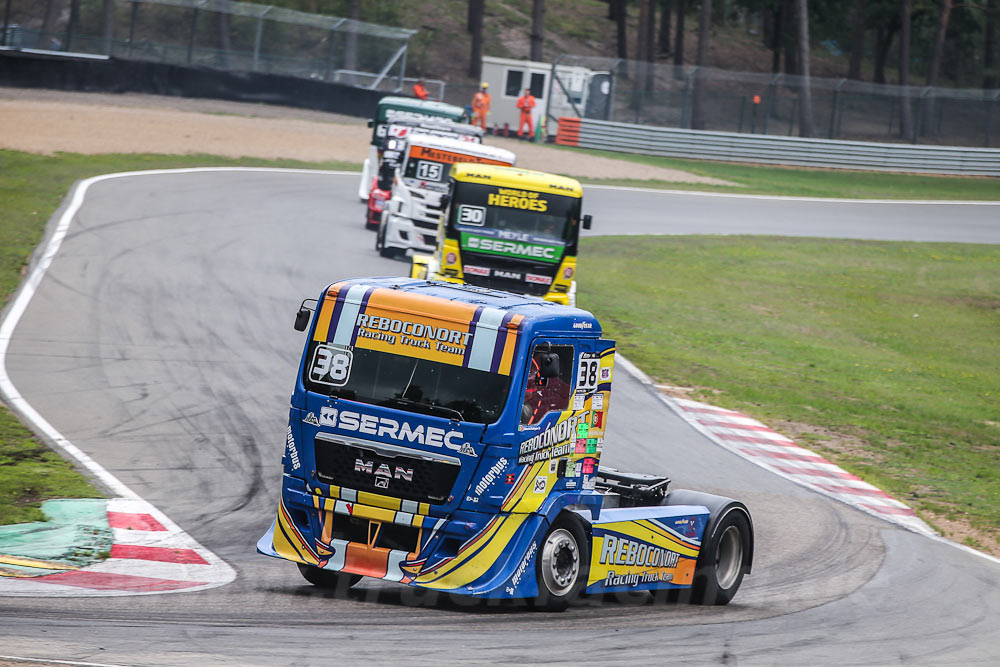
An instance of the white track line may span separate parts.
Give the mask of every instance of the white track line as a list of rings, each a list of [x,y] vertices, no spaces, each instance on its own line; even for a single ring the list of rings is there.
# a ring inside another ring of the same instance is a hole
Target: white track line
[[[200,590],[226,584],[235,579],[236,573],[230,566],[192,539],[168,517],[137,494],[66,438],[35,410],[20,393],[8,375],[6,367],[6,355],[16,327],[27,308],[58,251],[91,186],[107,180],[131,177],[226,171],[295,173],[321,175],[357,175],[353,172],[327,171],[299,169],[209,167],[205,168],[169,169],[106,174],[86,179],[78,183],[72,192],[69,204],[58,219],[55,229],[21,287],[7,309],[0,327],[0,396],[27,422],[48,441],[90,472],[117,498],[109,502],[130,502],[159,521],[173,538],[172,545],[193,549],[209,563],[208,570],[195,579],[206,583],[190,590]],[[30,582],[24,579],[18,580],[0,579],[0,594],[16,589],[15,595],[122,595],[122,592],[99,591],[82,588]],[[112,559],[87,570],[99,572],[100,568],[127,569]],[[145,561],[132,561],[136,573],[140,575],[149,571],[150,565]]]

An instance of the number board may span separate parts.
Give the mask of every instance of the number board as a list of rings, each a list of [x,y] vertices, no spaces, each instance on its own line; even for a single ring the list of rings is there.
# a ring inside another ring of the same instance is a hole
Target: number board
[[[442,171],[442,165],[439,163],[427,161],[419,161],[417,167],[417,178],[425,180],[438,181],[441,179]]]
[[[336,387],[344,386],[349,380],[353,354],[350,348],[338,345],[319,344],[315,349],[309,375],[311,381]]]
[[[458,220],[459,224],[477,226],[482,226],[485,222],[485,207],[468,205],[460,205],[458,208]]]
[[[600,365],[600,359],[599,355],[592,353],[582,353],[580,357],[576,390],[578,392],[588,393],[593,391],[597,388]]]

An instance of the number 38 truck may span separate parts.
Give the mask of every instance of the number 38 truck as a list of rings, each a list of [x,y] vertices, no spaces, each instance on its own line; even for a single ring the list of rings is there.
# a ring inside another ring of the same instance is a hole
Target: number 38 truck
[[[323,289],[314,310],[304,302],[296,318],[296,330],[309,330],[292,396],[285,442],[282,489],[276,519],[257,545],[259,553],[295,562],[306,580],[320,587],[350,586],[365,577],[483,599],[528,598],[543,608],[562,609],[580,595],[648,590],[703,604],[728,604],[751,567],[754,540],[750,513],[739,501],[692,491],[667,491],[668,478],[601,468],[614,371],[614,342],[602,339],[600,324],[589,312],[528,297],[468,286],[399,277],[342,281]]]

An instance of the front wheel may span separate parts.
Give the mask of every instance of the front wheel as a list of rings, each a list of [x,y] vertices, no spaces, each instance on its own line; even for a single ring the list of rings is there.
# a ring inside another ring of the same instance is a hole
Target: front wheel
[[[386,225],[383,221],[378,228],[375,243],[375,247],[381,257],[390,258],[394,257],[394,249],[387,248],[385,244]]]
[[[345,590],[356,584],[362,579],[361,575],[340,572],[323,569],[315,566],[299,563],[298,568],[302,576],[310,583],[320,588],[327,589],[340,589]]]
[[[713,527],[711,535],[704,543],[696,565],[691,595],[691,601],[696,604],[709,605],[724,605],[729,603],[741,585],[744,575],[749,567],[749,557],[752,552],[752,529],[748,515],[741,509],[736,507],[730,509]]]
[[[536,576],[539,593],[534,606],[549,611],[562,611],[581,595],[586,586],[589,573],[589,542],[581,520],[574,515],[566,513],[562,515],[554,522],[542,541],[536,561]]]

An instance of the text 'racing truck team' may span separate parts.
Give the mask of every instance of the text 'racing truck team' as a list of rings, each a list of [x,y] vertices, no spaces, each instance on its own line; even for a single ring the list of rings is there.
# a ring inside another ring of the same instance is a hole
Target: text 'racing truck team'
[[[505,149],[444,137],[414,133],[409,135],[401,162],[393,171],[390,200],[382,212],[381,221],[377,233],[375,246],[382,256],[388,257],[404,254],[410,249],[431,252],[436,247],[438,232],[450,168],[457,163],[473,163],[479,165],[513,165],[515,154]]]
[[[565,305],[575,305],[576,282],[575,277],[580,228],[590,229],[590,215],[581,216],[583,189],[575,179],[525,169],[463,164],[457,164],[451,170],[437,247],[432,255],[413,254],[411,277],[469,284],[536,296]]]
[[[751,514],[739,501],[692,491],[667,491],[668,478],[601,469],[614,369],[614,342],[602,339],[600,324],[589,312],[528,297],[468,286],[401,278],[376,278],[341,281],[322,290],[313,314],[302,302],[295,329],[308,332],[291,400],[283,460],[282,490],[276,519],[256,546],[262,554],[293,561],[307,580],[320,587],[348,586],[367,576],[425,589],[485,599],[529,598],[544,608],[561,609],[582,594],[651,591],[704,604],[728,604],[751,567],[754,542]]]

